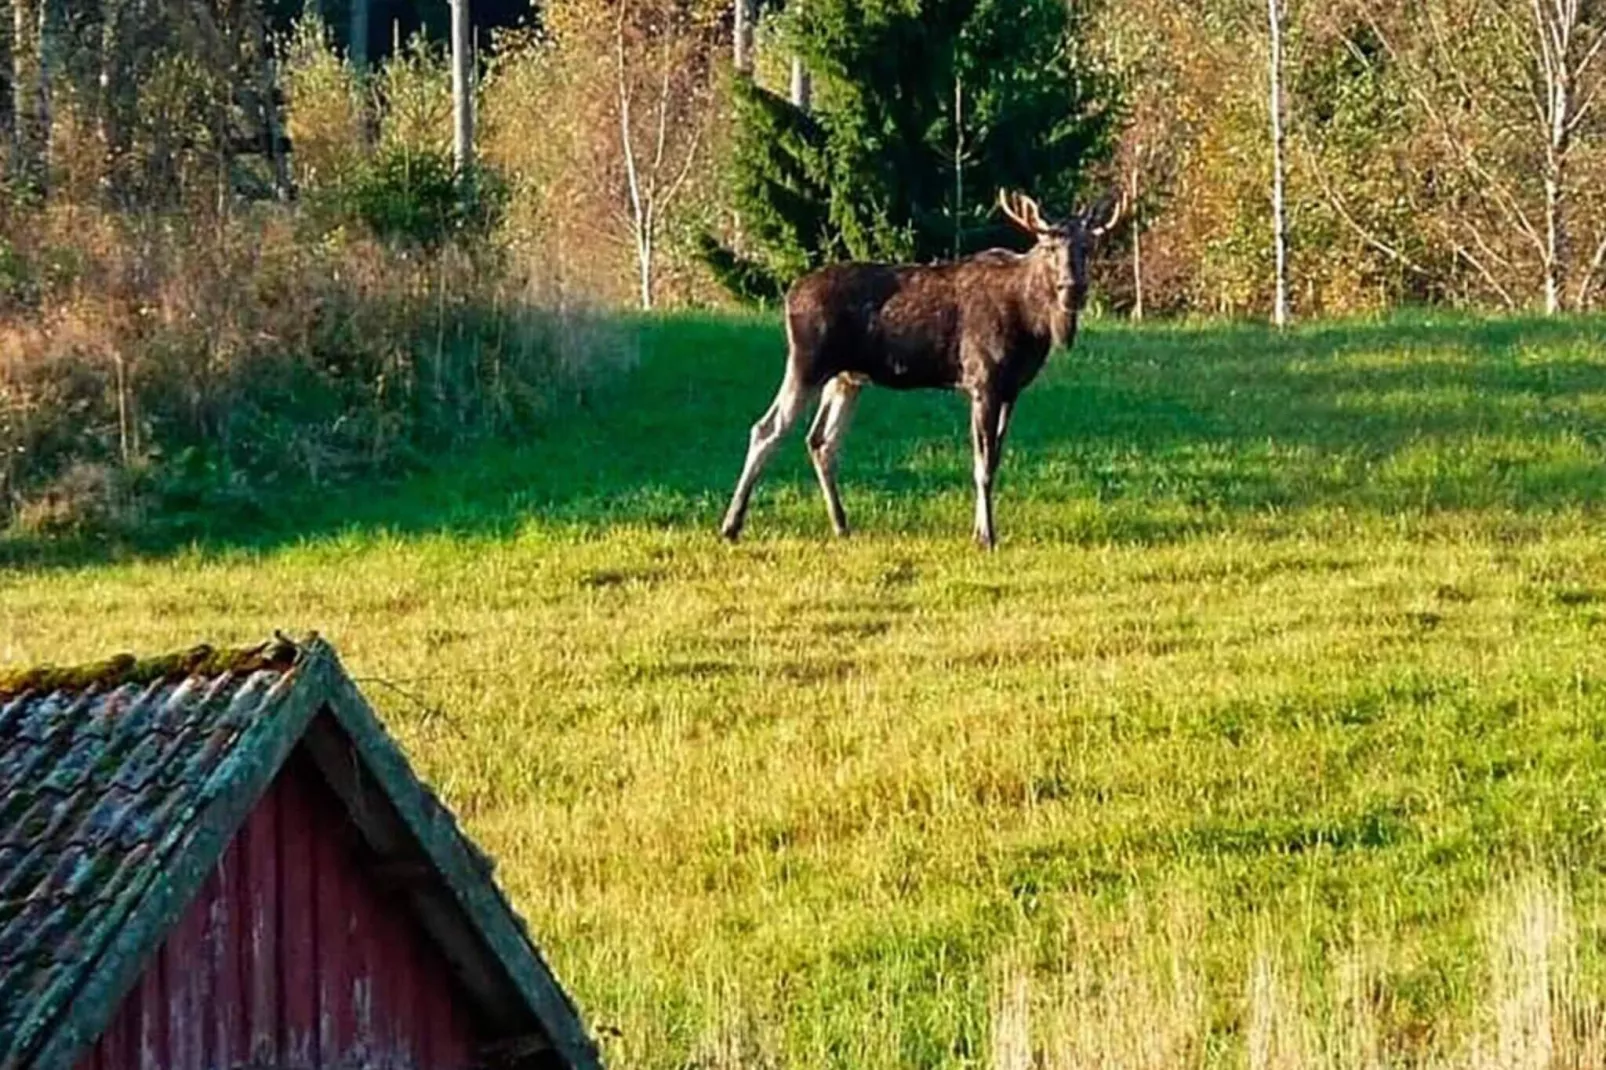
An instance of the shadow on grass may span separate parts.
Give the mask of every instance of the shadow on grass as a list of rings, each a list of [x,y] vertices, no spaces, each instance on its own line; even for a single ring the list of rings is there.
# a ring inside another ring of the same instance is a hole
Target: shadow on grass
[[[1007,531],[1009,510],[1025,502],[1051,507],[1036,512],[1039,537],[1128,541],[1165,540],[1269,511],[1328,507],[1363,510],[1497,509],[1527,513],[1596,505],[1606,490],[1606,320],[1472,319],[1419,315],[1380,322],[1314,325],[1279,334],[1257,326],[1090,326],[1071,353],[1058,355],[1023,399],[1006,452],[1000,506]],[[778,382],[784,356],[781,333],[774,319],[683,317],[643,325],[642,364],[630,377],[532,431],[527,440],[445,458],[433,469],[390,484],[287,491],[248,514],[216,512],[155,517],[140,538],[119,543],[53,543],[15,538],[0,544],[0,564],[38,567],[172,553],[184,547],[262,549],[342,533],[508,535],[532,523],[583,531],[628,524],[712,531],[745,451],[747,427],[766,407]],[[871,391],[847,440],[841,481],[850,507],[869,528],[964,532],[969,481],[966,406],[958,396]],[[755,509],[753,533],[825,533],[798,429],[766,474]],[[1072,520],[1060,524],[1040,519],[1061,507]]]

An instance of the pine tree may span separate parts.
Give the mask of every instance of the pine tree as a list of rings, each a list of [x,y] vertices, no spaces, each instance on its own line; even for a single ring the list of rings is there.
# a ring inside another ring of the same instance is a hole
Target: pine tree
[[[811,267],[841,259],[924,261],[967,252],[1010,240],[991,212],[999,188],[1028,190],[1051,212],[1068,212],[1090,166],[1111,151],[1115,87],[1079,48],[1082,13],[1066,0],[810,0],[790,11],[791,44],[815,77],[813,108],[808,114],[748,79],[733,81],[736,134],[728,180],[743,223],[743,248],[738,252],[705,235],[703,256],[730,291],[747,299],[774,300],[794,277]]]

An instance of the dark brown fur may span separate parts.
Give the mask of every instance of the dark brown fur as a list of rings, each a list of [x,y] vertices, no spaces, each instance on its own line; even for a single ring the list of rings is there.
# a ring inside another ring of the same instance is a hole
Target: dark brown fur
[[[923,266],[852,263],[825,267],[798,280],[787,294],[785,310],[788,350],[786,373],[774,403],[752,430],[747,460],[721,530],[728,539],[739,537],[753,485],[779,440],[815,396],[824,394],[807,442],[835,530],[843,536],[849,531],[834,479],[836,454],[860,389],[867,382],[895,389],[956,389],[970,396],[977,493],[976,537],[985,547],[993,546],[991,488],[1010,414],[1021,391],[1037,376],[1052,349],[1071,345],[1087,290],[1087,253],[1094,238],[1109,227],[1091,228],[1083,215],[1059,225],[1045,224],[1032,201],[1022,199],[1004,210],[1038,240],[1026,255],[995,249],[955,262]]]

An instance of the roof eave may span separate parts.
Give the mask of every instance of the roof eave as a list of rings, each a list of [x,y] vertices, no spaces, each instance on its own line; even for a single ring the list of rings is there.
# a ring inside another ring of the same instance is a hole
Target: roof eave
[[[600,1054],[579,1013],[520,924],[514,910],[450,814],[419,779],[349,676],[345,673],[334,650],[320,639],[313,643],[326,667],[327,705],[372,776],[451,891],[460,909],[484,940],[504,974],[544,1030],[559,1055],[575,1070],[592,1070],[601,1066]]]

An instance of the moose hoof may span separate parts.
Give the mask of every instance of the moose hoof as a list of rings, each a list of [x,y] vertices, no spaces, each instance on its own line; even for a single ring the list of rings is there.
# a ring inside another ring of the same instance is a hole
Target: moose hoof
[[[736,542],[740,537],[743,525],[741,521],[735,521],[727,520],[721,525],[720,532],[721,537],[725,540],[732,543]]]

